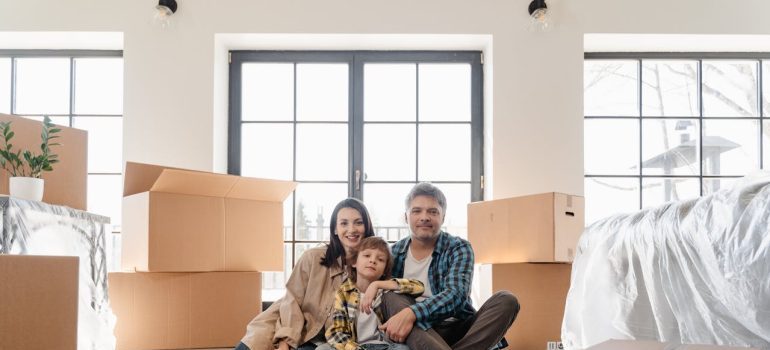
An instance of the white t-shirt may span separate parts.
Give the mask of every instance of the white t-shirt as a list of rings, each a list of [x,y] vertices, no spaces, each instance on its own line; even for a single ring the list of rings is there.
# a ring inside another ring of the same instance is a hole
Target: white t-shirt
[[[384,344],[382,332],[380,332],[378,328],[379,324],[378,319],[375,312],[371,312],[367,314],[359,310],[357,313],[356,325],[357,337],[357,344]]]
[[[429,269],[432,259],[432,253],[422,260],[418,260],[412,255],[411,246],[408,249],[404,267],[404,278],[411,279],[415,279],[420,281],[424,284],[425,290],[422,296],[416,298],[416,302],[420,302],[433,295],[429,280]]]

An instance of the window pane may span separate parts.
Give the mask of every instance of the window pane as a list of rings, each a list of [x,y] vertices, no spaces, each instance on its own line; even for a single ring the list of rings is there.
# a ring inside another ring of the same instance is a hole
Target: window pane
[[[372,181],[414,181],[416,177],[416,135],[415,124],[364,124],[364,138],[365,180]]]
[[[720,190],[725,189],[729,189],[733,187],[738,178],[703,178],[703,194],[704,196],[712,194]]]
[[[758,120],[710,120],[703,122],[703,175],[742,175],[759,168]]]
[[[471,121],[471,68],[469,64],[421,64],[418,66],[419,72],[419,121]]]
[[[699,116],[697,80],[697,61],[665,61],[645,60],[643,64],[643,89],[642,93],[643,111],[643,116]]]
[[[451,234],[467,239],[467,206],[471,201],[471,188],[470,184],[437,184],[436,186],[440,188],[447,198],[447,211],[443,226],[444,230]]]
[[[11,58],[0,58],[0,113],[10,114],[11,90]]]
[[[699,188],[700,184],[698,178],[643,178],[642,207],[653,207],[668,202],[697,198],[700,194]]]
[[[297,124],[297,155],[296,165],[297,169],[296,180],[321,181],[348,181],[348,124]]]
[[[348,83],[348,73],[349,69],[347,64],[297,64],[297,120],[308,121],[348,121],[348,98],[349,94]]]
[[[703,75],[703,116],[746,117],[758,116],[757,108],[758,104],[757,61],[704,61],[702,65]]]
[[[643,138],[643,173],[647,175],[699,175],[699,136],[700,130],[698,120],[692,119],[646,119],[642,121],[643,128],[642,132]]]
[[[75,63],[75,101],[74,110],[76,114],[99,114],[118,115],[122,114],[123,104],[123,58],[76,58]]]
[[[70,83],[70,60],[66,58],[22,58],[16,60],[16,107],[15,114],[69,114]]]
[[[294,119],[294,65],[290,63],[247,63],[242,65],[242,120],[249,121],[289,121]]]
[[[638,97],[638,61],[612,60],[591,60],[584,63],[584,112],[586,116],[639,116]]]
[[[638,178],[590,178],[585,178],[586,221],[585,222],[587,226],[600,219],[615,214],[632,212],[639,209],[639,182]]]
[[[469,124],[448,124],[432,125],[420,124],[419,129],[419,138],[418,177],[420,181],[471,181],[471,132]]]
[[[122,175],[88,175],[87,194],[87,208],[89,212],[110,217],[113,231],[120,231],[121,223],[121,216],[122,194],[123,188]]]
[[[364,121],[416,121],[416,64],[364,64]]]
[[[639,120],[593,119],[589,119],[584,121],[584,138],[585,170],[586,174],[619,175],[627,175],[638,174],[639,154]]]
[[[338,202],[348,197],[348,193],[347,184],[325,184],[300,183],[295,191],[297,200],[296,206],[296,240],[323,240],[325,241],[329,239],[329,228],[330,218],[334,208]]]
[[[405,199],[408,193],[414,184],[401,184],[365,184],[363,196],[364,200],[371,215],[373,224],[376,230],[378,235],[390,241],[396,241],[409,235],[409,228],[405,221]]]
[[[123,163],[122,158],[122,118],[118,117],[73,117],[73,127],[83,129],[88,131],[88,172],[110,173],[118,173],[122,172]]]
[[[276,124],[258,123],[260,124],[242,124],[241,143],[241,175],[252,177],[288,180],[293,180],[293,124],[288,123]]]
[[[763,127],[762,131],[763,143],[763,169],[770,170],[770,121],[763,120]]]

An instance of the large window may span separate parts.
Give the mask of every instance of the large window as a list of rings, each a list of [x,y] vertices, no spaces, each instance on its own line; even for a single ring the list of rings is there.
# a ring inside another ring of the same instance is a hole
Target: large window
[[[429,181],[441,187],[447,195],[449,204],[445,225],[447,231],[460,236],[467,236],[466,204],[473,200],[481,200],[482,168],[481,53],[473,52],[236,52],[231,55],[229,173],[247,176],[299,181],[297,189],[284,205],[285,272],[265,274],[263,299],[270,300],[281,295],[284,282],[297,258],[307,249],[328,240],[331,211],[337,202],[349,196],[363,199],[370,210],[378,234],[392,242],[409,234],[404,221],[404,198],[413,184],[420,181]]]
[[[8,113],[39,120],[48,115],[56,124],[88,130],[88,180],[87,199],[88,211],[110,217],[114,234],[109,237],[107,244],[109,269],[117,269],[117,248],[121,223],[122,174],[123,59],[121,51],[86,51],[0,50],[0,113]]]
[[[763,74],[770,71],[770,54],[628,54],[598,53],[587,54],[584,67],[585,171],[586,224],[615,213],[631,211],[675,200],[682,200],[710,194],[722,188],[730,187],[734,180],[768,163],[768,140],[770,129],[768,94],[770,83]]]

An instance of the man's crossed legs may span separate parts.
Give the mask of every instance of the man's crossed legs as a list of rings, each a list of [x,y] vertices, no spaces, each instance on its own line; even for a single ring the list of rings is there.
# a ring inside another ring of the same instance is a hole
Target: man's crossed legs
[[[506,291],[496,293],[484,303],[480,309],[470,318],[463,320],[444,321],[427,330],[423,330],[415,325],[406,340],[406,344],[412,349],[447,350],[471,350],[488,349],[496,345],[502,338],[514,321],[520,309],[520,305],[514,295]],[[384,317],[388,319],[403,309],[415,303],[414,298],[395,293],[385,293],[381,308]]]

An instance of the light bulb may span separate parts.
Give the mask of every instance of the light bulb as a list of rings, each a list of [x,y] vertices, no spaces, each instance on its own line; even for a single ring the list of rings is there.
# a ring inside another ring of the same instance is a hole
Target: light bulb
[[[155,12],[153,18],[153,24],[161,29],[167,29],[173,26],[172,16],[176,12],[177,8],[177,4],[176,0],[159,0],[158,6],[155,6]]]
[[[172,25],[172,21],[171,17],[174,13],[168,7],[161,5],[157,5],[155,13],[153,19],[155,25],[162,29],[169,29]]]
[[[548,12],[548,8],[539,8],[534,10],[530,16],[530,22],[529,26],[531,31],[548,31],[552,28],[551,17]]]

